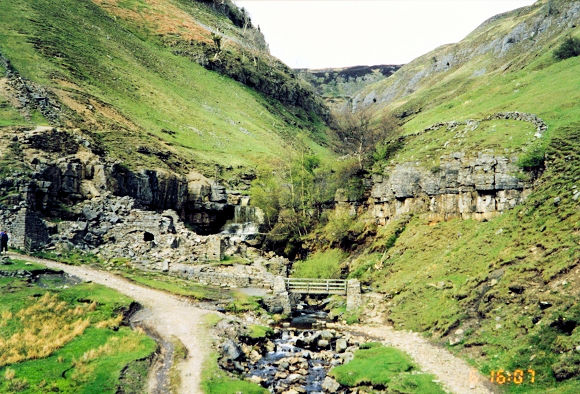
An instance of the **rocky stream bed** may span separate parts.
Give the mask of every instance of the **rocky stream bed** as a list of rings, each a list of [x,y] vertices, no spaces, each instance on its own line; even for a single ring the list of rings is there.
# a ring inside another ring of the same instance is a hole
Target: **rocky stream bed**
[[[274,393],[299,393],[346,392],[334,379],[327,375],[332,367],[346,363],[353,359],[355,353],[361,343],[367,342],[366,338],[326,327],[332,327],[326,313],[315,308],[306,308],[295,313],[291,320],[274,327],[263,338],[253,338],[243,324],[235,321],[221,321],[216,327],[218,334],[223,340],[221,347],[220,367],[237,375],[242,376]]]

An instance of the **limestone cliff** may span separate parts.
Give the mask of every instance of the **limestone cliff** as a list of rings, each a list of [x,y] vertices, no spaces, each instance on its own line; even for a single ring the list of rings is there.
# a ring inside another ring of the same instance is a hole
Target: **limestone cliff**
[[[506,157],[480,152],[474,158],[460,152],[442,157],[440,166],[434,170],[428,170],[414,163],[399,164],[389,168],[381,175],[372,176],[370,197],[367,203],[380,224],[384,224],[389,220],[398,218],[405,214],[426,212],[435,220],[443,220],[454,217],[488,219],[518,204],[530,193],[533,179],[523,180],[518,177],[521,169],[516,165],[517,157]]]

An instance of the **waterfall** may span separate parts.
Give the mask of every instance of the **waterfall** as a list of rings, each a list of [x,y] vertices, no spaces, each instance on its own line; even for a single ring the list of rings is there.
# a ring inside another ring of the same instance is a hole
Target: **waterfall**
[[[238,238],[243,241],[254,238],[259,233],[259,225],[263,222],[261,212],[257,207],[249,206],[247,203],[234,206],[234,215],[233,219],[227,222],[220,233],[229,235],[233,238]]]

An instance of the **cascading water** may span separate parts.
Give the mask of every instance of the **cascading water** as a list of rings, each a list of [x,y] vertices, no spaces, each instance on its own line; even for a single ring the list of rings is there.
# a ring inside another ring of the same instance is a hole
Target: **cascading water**
[[[298,384],[305,389],[307,393],[323,393],[322,384],[330,365],[329,361],[318,357],[317,353],[310,351],[298,346],[297,343],[301,340],[301,336],[284,329],[279,337],[274,342],[276,347],[274,351],[269,352],[257,363],[250,368],[249,376],[256,376],[262,379],[266,382],[266,387],[272,392],[279,392],[291,385]],[[280,372],[287,370],[287,368],[297,368],[294,372]],[[299,373],[300,369],[308,371],[305,376]],[[288,367],[284,369],[284,364],[288,364]]]
[[[234,208],[234,219],[225,224],[221,232],[222,234],[227,235],[232,239],[242,241],[246,241],[254,238],[259,232],[259,224],[262,222],[257,208],[249,205],[236,205]]]

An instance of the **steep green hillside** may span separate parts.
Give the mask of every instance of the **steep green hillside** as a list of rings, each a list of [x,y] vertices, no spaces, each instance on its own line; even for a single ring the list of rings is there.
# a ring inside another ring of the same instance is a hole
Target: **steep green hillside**
[[[580,292],[580,56],[559,61],[553,53],[568,37],[580,37],[580,3],[569,1],[541,1],[533,6],[493,18],[457,44],[440,48],[415,60],[384,81],[368,86],[355,101],[359,109],[365,106],[373,107],[377,122],[383,116],[397,120],[403,131],[378,148],[367,164],[367,171],[389,178],[393,165],[410,162],[437,174],[440,156],[456,152],[474,157],[480,152],[519,157],[520,167],[544,171],[524,203],[494,218],[482,221],[455,219],[443,221],[415,212],[379,226],[371,211],[354,218],[338,210],[308,241],[318,250],[342,248],[350,254],[326,251],[324,255],[343,256],[340,263],[332,266],[332,272],[358,278],[384,296],[385,317],[397,327],[422,332],[468,359],[486,375],[498,370],[533,369],[536,374],[535,382],[503,385],[508,392],[577,392],[580,388],[580,318],[578,301]],[[516,111],[539,115],[547,124],[549,129],[538,139],[532,124],[504,119],[483,120],[493,114]],[[442,122],[465,122],[471,119],[482,121],[475,126],[466,125],[428,128]],[[309,271],[308,263],[318,264],[320,253],[296,266],[300,272]],[[357,204],[366,204],[364,197]]]
[[[326,155],[326,149],[319,146],[327,142],[321,109],[312,100],[312,93],[298,89],[300,83],[278,63],[277,68],[265,66],[276,61],[265,52],[262,36],[250,26],[237,27],[223,11],[203,2],[177,1],[77,1],[67,0],[56,3],[42,0],[3,2],[0,6],[0,52],[8,61],[13,75],[20,75],[49,97],[51,111],[56,112],[58,120],[49,120],[69,127],[82,129],[103,145],[111,157],[120,159],[131,166],[168,167],[179,172],[186,172],[193,167],[203,168],[216,163],[225,167],[248,166],[282,155],[289,150],[311,149]],[[17,90],[3,89],[1,98],[2,125],[42,123],[33,112],[32,119],[22,121],[16,112],[29,116],[27,109],[35,107],[31,102],[26,109],[19,104]],[[212,52],[210,61],[256,78],[243,84],[199,65]],[[282,103],[276,95],[265,88],[260,93],[246,86],[267,86],[266,81],[276,85],[285,80],[286,93],[294,93],[295,101]],[[195,49],[202,59],[193,59],[191,50],[184,54],[184,43]],[[216,46],[212,34],[222,37],[220,47]],[[251,71],[263,66],[259,73]],[[238,56],[238,63],[229,59]],[[254,58],[248,58],[251,49]]]

